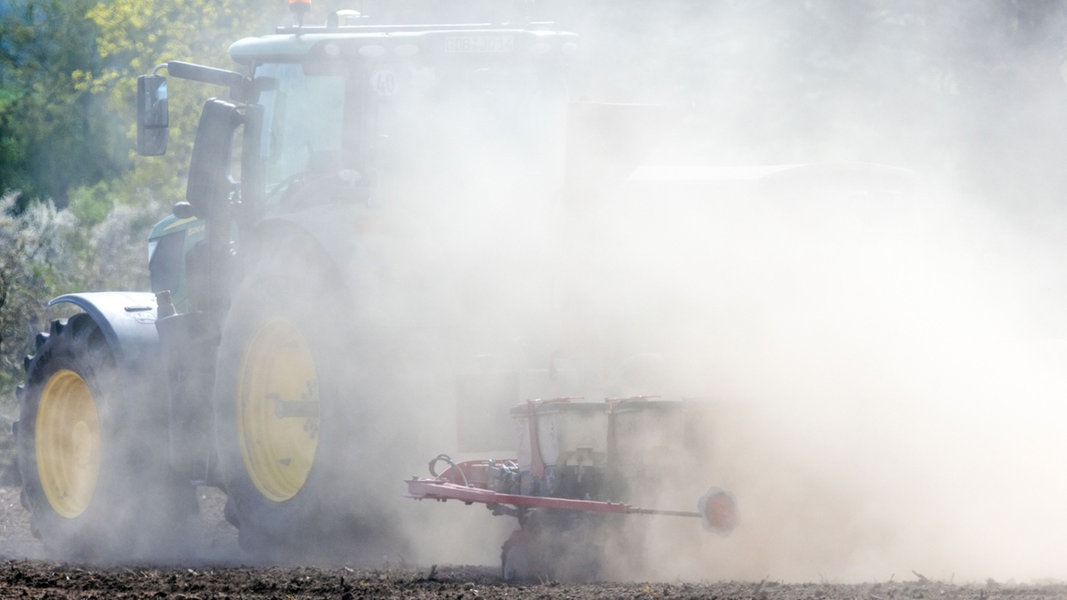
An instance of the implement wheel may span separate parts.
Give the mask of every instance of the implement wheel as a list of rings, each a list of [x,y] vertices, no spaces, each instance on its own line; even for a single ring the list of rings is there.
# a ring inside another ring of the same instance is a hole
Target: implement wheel
[[[164,406],[152,407],[153,399],[166,396],[143,374],[121,373],[99,328],[87,314],[77,314],[68,321],[53,321],[49,333],[37,334],[35,353],[26,359],[26,383],[18,388],[20,415],[16,428],[23,501],[31,513],[31,526],[51,554],[58,558],[110,562],[177,557],[188,550],[183,524],[197,508],[193,489],[170,470],[166,452],[167,435]]]

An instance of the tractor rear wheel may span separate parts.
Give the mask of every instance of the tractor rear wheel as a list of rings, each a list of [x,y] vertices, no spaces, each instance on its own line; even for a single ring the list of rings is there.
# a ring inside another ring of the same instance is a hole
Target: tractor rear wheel
[[[374,393],[364,385],[366,369],[357,328],[338,316],[351,307],[346,293],[327,272],[315,272],[315,266],[328,264],[327,260],[301,248],[299,243],[276,243],[257,254],[260,260],[233,299],[223,330],[216,373],[215,400],[216,440],[222,484],[228,495],[227,513],[237,526],[242,547],[257,559],[278,562],[376,557],[399,551],[391,520],[384,516],[382,496],[395,501],[395,489],[379,490],[371,481],[374,471],[384,468],[385,458],[367,441],[376,426]]]
[[[58,558],[107,562],[165,559],[180,556],[188,550],[185,522],[197,510],[194,489],[170,470],[166,456],[166,423],[164,406],[154,406],[162,392],[144,375],[121,371],[99,327],[84,312],[66,320],[53,321],[49,332],[37,334],[35,353],[26,358],[26,383],[18,387],[20,417],[16,427],[19,469],[23,484],[22,498],[31,513],[31,526],[51,554]]]

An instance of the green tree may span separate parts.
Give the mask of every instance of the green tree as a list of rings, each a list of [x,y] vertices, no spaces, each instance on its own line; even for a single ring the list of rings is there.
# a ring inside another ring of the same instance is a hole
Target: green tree
[[[0,194],[14,192],[18,195],[13,210],[20,211],[32,202],[49,199],[60,209],[67,207],[73,187],[108,182],[115,193],[134,203],[156,198],[170,202],[181,195],[182,171],[172,165],[186,164],[198,107],[196,100],[206,94],[195,92],[174,96],[174,150],[168,158],[142,162],[132,155],[135,77],[170,59],[192,61],[226,67],[232,64],[224,51],[236,38],[261,32],[266,23],[279,17],[283,4],[264,10],[263,3],[244,0],[224,3],[170,0],[14,0],[0,8]]]
[[[0,193],[20,192],[14,210],[23,210],[30,202],[50,198],[59,208],[66,207],[71,187],[115,176],[125,166],[113,151],[100,104],[86,91],[77,89],[74,73],[95,67],[98,61],[95,49],[97,25],[85,19],[86,11],[95,3],[90,0],[14,0],[0,18],[0,141]]]

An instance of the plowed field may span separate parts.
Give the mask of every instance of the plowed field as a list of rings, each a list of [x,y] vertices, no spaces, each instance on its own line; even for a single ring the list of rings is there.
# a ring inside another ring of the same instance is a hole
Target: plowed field
[[[18,502],[18,487],[0,486],[0,598],[49,599],[84,598],[115,599],[249,599],[464,598],[565,598],[576,599],[655,598],[748,598],[760,600],[793,599],[829,600],[862,598],[876,600],[901,599],[1027,599],[1067,597],[1067,585],[1055,584],[1029,586],[986,584],[958,585],[927,580],[917,573],[912,580],[843,585],[826,583],[784,584],[772,580],[692,582],[676,581],[567,583],[548,581],[509,585],[499,579],[497,566],[382,565],[375,568],[252,567],[212,557],[235,556],[235,534],[219,515],[220,498],[208,490],[200,494],[204,513],[203,543],[205,560],[194,564],[167,566],[96,566],[56,563],[46,559],[42,548],[29,532],[28,515]]]

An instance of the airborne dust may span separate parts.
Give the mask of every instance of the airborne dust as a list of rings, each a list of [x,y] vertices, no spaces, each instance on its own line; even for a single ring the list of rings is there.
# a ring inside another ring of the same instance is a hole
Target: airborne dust
[[[851,582],[925,577],[956,581],[1067,578],[1061,555],[1067,534],[1060,512],[1067,501],[1062,399],[1067,391],[1062,233],[1066,215],[1057,202],[1067,183],[1055,160],[1067,146],[1063,3],[941,2],[934,4],[812,1],[804,3],[661,1],[543,3],[563,26],[582,35],[581,52],[568,64],[569,92],[577,101],[655,104],[669,110],[591,129],[613,141],[577,144],[587,151],[621,155],[629,168],[598,173],[579,153],[557,160],[565,127],[561,113],[536,124],[508,114],[516,134],[544,144],[515,155],[501,149],[498,132],[464,128],[466,103],[453,97],[438,135],[452,140],[451,153],[435,153],[432,144],[412,147],[410,161],[428,168],[396,189],[418,192],[389,209],[407,249],[372,264],[393,277],[369,309],[390,339],[364,338],[356,355],[380,342],[384,356],[403,358],[403,387],[359,391],[388,400],[390,417],[361,435],[392,450],[353,458],[371,474],[351,482],[387,499],[384,517],[401,524],[411,545],[404,558],[422,564],[494,564],[515,520],[472,506],[403,500],[403,478],[425,474],[426,461],[442,451],[464,459],[512,453],[513,422],[500,420],[490,448],[460,449],[455,423],[471,416],[469,406],[457,409],[455,375],[496,369],[543,370],[554,360],[597,372],[605,396],[628,391],[619,366],[632,356],[659,356],[657,373],[638,392],[693,399],[701,406],[700,441],[670,465],[679,485],[655,500],[661,507],[691,511],[698,495],[715,483],[737,496],[742,521],[728,538],[704,532],[696,522],[648,519],[646,559],[629,577]],[[596,195],[569,197],[561,183],[568,167],[581,185],[596,187]],[[542,166],[535,178],[505,177],[526,160]],[[806,170],[751,169],[745,165],[824,165]],[[319,1],[309,20],[341,6]],[[647,165],[718,165],[714,168],[651,168]],[[609,546],[609,557],[633,550]],[[627,129],[640,143],[626,148]],[[352,267],[367,268],[365,252]]]
[[[547,213],[545,237],[523,237],[538,229],[518,211],[496,214],[495,229],[462,230],[479,314],[458,327],[472,333],[480,324],[528,349],[552,331],[588,360],[621,361],[633,353],[655,353],[662,357],[661,393],[701,399],[707,408],[706,454],[678,460],[681,493],[663,493],[663,506],[686,509],[711,482],[729,488],[739,499],[742,521],[731,537],[719,538],[690,523],[650,519],[644,572],[628,571],[632,577],[730,578],[844,582],[929,577],[956,581],[1063,578],[1060,552],[1067,535],[1057,511],[1067,498],[1067,484],[1059,473],[1067,455],[1061,432],[1066,390],[1062,254],[1063,209],[1057,204],[1065,182],[1055,161],[1064,145],[1063,3],[1013,5],[1002,2],[876,5],[872,3],[670,2],[641,7],[601,3],[570,4],[562,21],[583,35],[582,55],[571,65],[571,94],[578,100],[661,104],[675,111],[661,121],[642,119],[658,134],[642,139],[645,165],[715,164],[735,169],[641,169],[605,185],[598,201],[581,198]],[[493,563],[500,534],[476,507],[457,535],[420,531],[418,541],[440,560],[454,556],[461,538]],[[829,165],[778,175],[767,184],[752,183],[750,165]],[[492,190],[509,185],[479,165],[480,182]],[[537,257],[555,261],[546,274]],[[626,547],[608,547],[606,554],[626,554]],[[598,148],[626,154],[610,142]],[[615,125],[603,135],[617,141]]]

